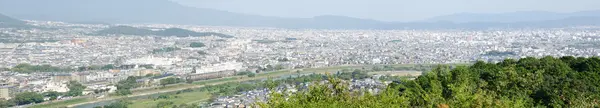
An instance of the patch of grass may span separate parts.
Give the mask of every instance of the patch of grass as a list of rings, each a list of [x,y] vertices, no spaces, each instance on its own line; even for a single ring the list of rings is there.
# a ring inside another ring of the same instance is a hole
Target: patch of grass
[[[305,69],[302,71],[310,72],[319,73],[317,74],[322,74],[327,72],[332,73],[336,73],[334,72],[340,71],[344,69],[360,69],[366,66],[338,66],[340,67],[335,67],[319,68],[315,68]]]
[[[182,83],[178,83],[180,84],[173,84],[175,85],[160,87],[154,89],[156,89],[160,90],[161,89],[174,89],[188,86],[191,84]]]
[[[279,70],[277,71],[266,72],[258,74],[256,75],[258,76],[270,76],[284,73],[292,71],[290,70]]]
[[[134,104],[129,105],[129,107],[134,108],[151,108],[156,107],[157,103],[163,101],[170,101],[174,103],[174,105],[188,104],[192,104],[192,103],[205,101],[211,98],[211,94],[210,94],[206,92],[193,91],[195,92],[180,93],[182,94],[167,95],[170,97],[166,99],[144,99],[134,100],[130,101]]]
[[[328,67],[316,68],[312,68],[302,69],[300,73],[299,74],[311,73],[322,74],[326,72],[335,72],[339,70],[351,68],[349,69],[359,69],[365,66],[336,66],[334,67]],[[257,75],[257,76],[266,77],[273,77],[290,74],[297,74],[296,71],[300,69],[289,70],[291,69],[285,69],[287,70],[283,70],[268,72],[262,73]]]
[[[221,82],[226,81],[230,81],[238,79],[240,77],[228,77],[226,78],[213,79],[207,80],[197,81],[192,83],[192,84],[201,85],[209,83]]]
[[[345,69],[363,69],[361,68],[369,69],[373,67],[373,65],[354,65],[352,66],[339,66],[329,67],[313,68],[301,69],[300,73],[295,72],[299,69],[290,69],[268,72],[257,74],[257,76],[251,78],[243,76],[237,76],[215,79],[199,81],[194,82],[191,84],[182,84],[170,85],[166,87],[158,87],[145,89],[133,90],[135,91],[133,95],[139,95],[143,94],[145,95],[156,94],[163,91],[167,91],[180,89],[191,88],[198,88],[204,85],[211,84],[221,84],[229,82],[238,82],[250,80],[254,80],[263,79],[281,76],[288,75],[295,75],[312,73],[319,74],[323,74],[327,72],[334,73],[340,70]],[[65,101],[61,102],[51,103],[41,105],[31,106],[34,108],[53,108],[60,107],[87,102],[98,101],[94,99],[85,98],[87,99],[77,99]],[[196,96],[196,98],[201,97],[207,97],[200,99],[190,99],[194,101],[190,101],[185,98],[179,99],[175,99],[183,102],[179,102],[172,101],[178,105],[184,102],[203,102],[200,100],[206,100],[211,96],[209,94],[205,96]],[[112,95],[104,99],[109,100],[120,99],[129,96],[112,96]],[[393,66],[411,67],[419,64],[397,64]],[[141,102],[146,102],[146,104],[150,104],[155,105],[157,101],[153,103],[148,101],[139,100],[141,104]],[[445,64],[448,65],[471,65],[469,64]],[[435,64],[421,64],[425,66]],[[377,66],[383,66],[382,64]],[[152,101],[154,99],[149,99]],[[133,103],[138,103],[137,101]]]
[[[65,107],[72,104],[78,103],[85,102],[89,100],[88,98],[78,98],[80,99],[75,99],[63,101],[55,102],[44,104],[35,105],[28,108],[58,108]]]

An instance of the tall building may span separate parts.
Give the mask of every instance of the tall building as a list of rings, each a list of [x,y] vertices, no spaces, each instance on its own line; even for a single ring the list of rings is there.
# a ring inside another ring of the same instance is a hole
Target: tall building
[[[161,73],[157,71],[152,69],[142,69],[144,70],[139,70],[136,72],[136,76],[144,76],[150,74],[154,74],[152,75],[159,74]]]
[[[87,73],[84,73],[81,72],[77,73],[73,73],[71,80],[77,81],[81,83],[86,83],[88,82],[88,78],[87,77],[91,74]]]
[[[12,96],[15,94],[13,94],[16,89],[16,87],[15,86],[11,86],[7,84],[0,84],[0,99],[9,100],[7,99],[12,99]]]
[[[209,73],[213,72],[230,71],[241,71],[239,70],[243,69],[243,64],[239,62],[226,62],[224,63],[214,64],[206,66],[203,66],[199,69],[195,69],[196,71],[196,73]]]
[[[52,81],[55,82],[59,83],[71,81],[72,79],[71,74],[64,73],[60,73],[58,74],[54,74],[52,78]]]

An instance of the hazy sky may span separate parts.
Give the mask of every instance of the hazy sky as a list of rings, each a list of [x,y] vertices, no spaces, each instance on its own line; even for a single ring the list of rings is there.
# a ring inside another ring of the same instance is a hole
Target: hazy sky
[[[234,12],[269,16],[290,17],[300,17],[307,18],[320,15],[340,15],[353,17],[374,19],[386,21],[411,21],[420,20],[436,16],[467,12],[472,13],[498,13],[520,11],[541,11],[564,12],[568,12],[586,10],[595,10],[600,9],[600,0],[172,0],[184,5],[222,10]]]

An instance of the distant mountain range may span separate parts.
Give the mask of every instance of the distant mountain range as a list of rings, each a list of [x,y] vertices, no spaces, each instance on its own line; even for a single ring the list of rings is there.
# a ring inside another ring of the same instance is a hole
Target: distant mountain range
[[[11,27],[23,27],[27,26],[26,23],[26,22],[16,19],[13,18],[2,14],[0,14],[0,28]]]
[[[568,13],[547,12],[545,11],[525,11],[505,13],[493,14],[485,14],[467,13],[463,13],[441,16],[431,18],[425,21],[435,22],[444,21],[459,23],[485,22],[490,23],[503,23],[526,22],[546,21],[553,20],[559,20],[571,18],[576,17],[600,17],[600,10],[596,10],[592,11],[583,11]]]
[[[431,29],[464,28],[470,29],[491,28],[520,27],[553,27],[587,25],[599,25],[600,19],[600,11],[587,11],[568,13],[558,13],[533,11],[529,12],[519,12],[499,14],[458,14],[436,17],[420,22],[411,22],[407,23],[393,22],[387,22],[367,19],[363,19],[341,16],[335,16],[327,15],[310,18],[288,18],[243,14],[203,8],[188,7],[168,0],[0,0],[0,12],[21,19],[54,21],[77,22],[130,23],[152,23],[175,24],[220,26],[270,27],[291,28],[341,29]]]
[[[233,36],[219,33],[209,32],[196,32],[184,29],[178,28],[170,28],[162,30],[154,31],[147,29],[138,28],[129,26],[116,26],[101,30],[96,32],[95,35],[129,35],[150,36],[152,35],[157,36],[168,36],[189,37],[195,37],[210,36],[214,36],[226,38],[233,38]]]

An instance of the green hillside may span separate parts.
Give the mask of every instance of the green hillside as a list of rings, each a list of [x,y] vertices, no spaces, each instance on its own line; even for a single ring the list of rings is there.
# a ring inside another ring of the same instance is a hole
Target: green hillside
[[[147,29],[143,29],[129,26],[114,26],[116,27],[112,27],[96,32],[96,33],[100,35],[153,35],[154,33],[155,32]]]
[[[179,28],[170,28],[162,30],[156,31],[152,31],[152,30],[133,27],[127,26],[114,26],[116,27],[112,27],[96,32],[97,35],[129,35],[150,36],[171,36],[186,37],[190,36],[193,37],[212,36],[216,36],[226,38],[232,38],[233,36],[228,35],[219,33],[209,32],[197,32]]]
[[[438,67],[413,80],[399,80],[392,83],[380,93],[375,95],[365,92],[352,92],[348,90],[348,84],[343,82],[336,78],[329,78],[330,84],[312,85],[308,91],[299,92],[291,96],[277,93],[273,93],[269,101],[265,103],[257,103],[263,108],[407,108],[412,107],[423,108],[455,108],[553,108],[569,107],[578,108],[598,108],[600,103],[600,67],[600,57],[586,58],[564,57],[558,58],[550,57],[538,58],[525,58],[518,60],[508,59],[498,63],[492,63],[478,62],[469,67],[461,66],[453,68],[445,66]]]

